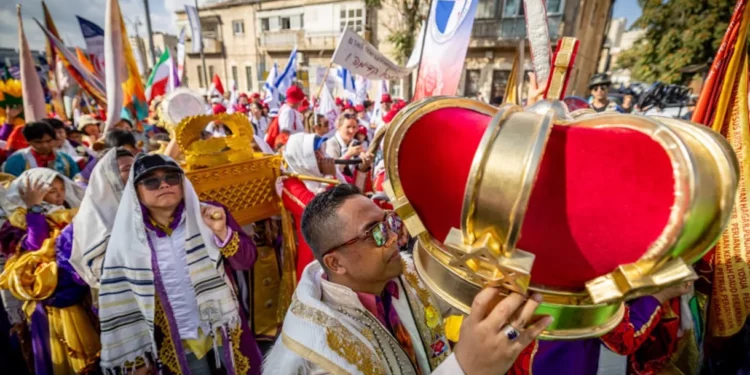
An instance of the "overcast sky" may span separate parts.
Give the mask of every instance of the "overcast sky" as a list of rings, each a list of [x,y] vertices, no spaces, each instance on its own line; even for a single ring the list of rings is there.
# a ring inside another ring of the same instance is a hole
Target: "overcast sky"
[[[106,0],[45,0],[60,34],[66,44],[71,45],[85,47],[84,41],[75,15],[89,20],[104,28],[104,23]],[[16,7],[17,2],[22,5],[23,22],[26,35],[32,49],[36,50],[44,48],[44,40],[43,33],[34,22],[33,17],[43,23],[43,14],[40,0],[0,0],[0,47],[18,48],[18,41]],[[184,4],[193,4],[194,0],[150,0],[149,4],[153,30],[177,34],[173,19],[174,11],[178,9],[184,9]],[[142,36],[146,35],[145,15],[143,0],[119,0],[129,34],[133,35],[135,30],[133,24],[138,18],[142,24],[138,28],[138,33]]]
[[[67,45],[86,47],[75,15],[83,17],[99,25],[104,29],[103,21],[105,16],[106,0],[47,0],[46,2],[61,36]],[[44,48],[44,38],[43,33],[31,18],[36,18],[43,23],[43,14],[40,0],[4,0],[0,0],[0,47],[18,48],[18,41],[16,7],[17,1],[22,5],[24,27],[26,35],[32,49],[37,50]],[[153,30],[171,33],[176,35],[178,31],[174,24],[174,12],[179,9],[183,9],[185,4],[193,4],[195,0],[149,0],[150,11]],[[142,0],[119,0],[125,18],[126,26],[130,35],[135,33],[134,23],[138,18],[142,24],[138,28],[138,33],[142,36],[146,35],[145,14]],[[641,13],[636,0],[619,0],[615,2],[614,17],[627,17],[629,26]],[[198,1],[203,4],[204,0]]]

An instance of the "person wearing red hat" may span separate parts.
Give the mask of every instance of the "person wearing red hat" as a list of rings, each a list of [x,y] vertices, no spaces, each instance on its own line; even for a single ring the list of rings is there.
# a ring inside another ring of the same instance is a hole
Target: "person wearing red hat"
[[[233,106],[235,112],[239,112],[245,114],[249,113],[249,99],[247,93],[243,93],[238,96],[238,103]]]
[[[380,109],[376,112],[374,118],[371,119],[371,123],[370,128],[375,131],[384,125],[385,125],[384,118],[389,112],[391,110],[393,102],[392,97],[386,93],[381,95],[380,105]]]
[[[310,108],[310,103],[306,96],[302,102],[299,108],[299,112],[303,114],[304,115]]]
[[[287,132],[289,135],[300,132],[304,132],[303,117],[299,110],[300,107],[305,98],[305,95],[301,88],[297,86],[291,86],[286,92],[285,104],[279,109],[278,123],[280,132]]]
[[[344,102],[342,98],[337,97],[336,99],[335,97],[335,105],[337,109],[339,114],[344,112]]]

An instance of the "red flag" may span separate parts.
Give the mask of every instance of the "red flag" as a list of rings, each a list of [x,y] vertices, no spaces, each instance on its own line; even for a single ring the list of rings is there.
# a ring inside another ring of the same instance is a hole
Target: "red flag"
[[[213,79],[212,83],[215,89],[219,94],[223,96],[225,91],[223,87],[222,83],[218,75],[219,74],[215,74],[213,78]]]

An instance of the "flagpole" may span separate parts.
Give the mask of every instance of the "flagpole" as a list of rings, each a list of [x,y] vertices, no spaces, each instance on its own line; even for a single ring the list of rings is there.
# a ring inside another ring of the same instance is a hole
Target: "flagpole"
[[[322,80],[322,82],[317,91],[317,93],[315,97],[318,99],[320,98],[320,95],[324,86],[326,86],[327,77],[328,77],[330,70],[333,64],[329,62],[328,66]]]
[[[154,45],[152,32],[152,28],[150,15],[149,8],[149,4],[148,0],[143,0],[145,10],[146,18],[146,23],[148,35],[150,53],[151,55],[151,63],[153,68],[156,64],[156,61]]]
[[[202,68],[204,77],[204,81],[206,85],[207,89],[210,85],[208,79],[206,63],[204,51],[204,45],[202,37],[202,30],[199,31],[201,31],[199,37],[201,38],[200,45],[200,55],[202,63]],[[198,4],[198,0],[194,0],[197,15],[199,20],[200,20]]]

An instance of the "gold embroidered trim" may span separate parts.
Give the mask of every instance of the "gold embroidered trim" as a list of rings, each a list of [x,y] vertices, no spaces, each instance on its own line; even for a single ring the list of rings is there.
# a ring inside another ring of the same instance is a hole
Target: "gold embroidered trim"
[[[159,301],[158,297],[155,297],[156,305],[154,316],[154,325],[162,331],[164,338],[159,348],[158,358],[161,363],[166,366],[174,373],[181,373],[180,365],[179,364],[175,347],[173,342],[169,325],[166,315],[163,309],[161,301]]]
[[[646,332],[656,318],[661,313],[662,307],[663,306],[658,306],[652,314],[647,322],[643,325],[641,327],[638,331],[635,332],[634,337],[638,337]]]
[[[325,327],[326,333],[326,341],[330,349],[331,349],[351,364],[356,366],[359,371],[366,375],[385,375],[383,364],[378,358],[374,358],[372,351],[360,340],[354,336],[342,325],[337,320],[318,310],[307,306],[294,299],[290,308],[294,315],[318,325]]]
[[[232,343],[232,351],[234,358],[234,366],[235,374],[239,375],[242,374],[247,374],[251,368],[249,358],[243,355],[240,349],[241,343],[241,337],[242,331],[241,325],[234,329],[229,329]]]
[[[306,208],[306,205],[304,204],[286,188],[282,188],[284,194],[285,192],[291,200],[302,208]]]
[[[402,259],[403,275],[407,282],[416,293],[419,300],[424,310],[422,312],[424,319],[424,327],[417,324],[418,330],[422,336],[428,361],[433,370],[450,354],[450,350],[445,350],[441,355],[434,357],[431,352],[431,344],[437,340],[443,340],[445,336],[444,322],[440,315],[439,310],[432,304],[430,292],[420,284],[417,274],[411,270],[405,260]],[[425,327],[430,332],[425,332]],[[445,345],[449,345],[446,341]]]
[[[239,249],[239,245],[240,241],[238,232],[234,231],[230,240],[225,246],[220,249],[223,256],[228,258],[233,256],[237,253]]]
[[[292,351],[304,359],[318,366],[332,375],[350,375],[350,373],[331,361],[301,344],[282,332],[281,339],[283,344]]]
[[[533,375],[533,367],[534,359],[537,353],[539,347],[539,343],[538,340],[534,340],[533,343],[534,346],[529,360],[529,375]]]

